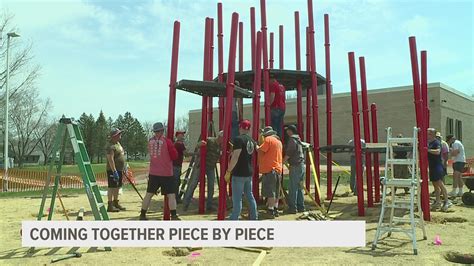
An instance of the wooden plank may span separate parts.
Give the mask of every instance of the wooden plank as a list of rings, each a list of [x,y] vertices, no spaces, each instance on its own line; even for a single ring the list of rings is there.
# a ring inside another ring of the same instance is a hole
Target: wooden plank
[[[262,250],[257,258],[252,265],[253,266],[258,266],[260,265],[264,258],[267,253],[265,250]]]

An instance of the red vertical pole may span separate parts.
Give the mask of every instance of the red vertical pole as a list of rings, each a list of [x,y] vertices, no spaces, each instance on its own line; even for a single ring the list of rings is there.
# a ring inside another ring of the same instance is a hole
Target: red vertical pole
[[[251,48],[252,70],[255,70],[256,59],[255,58],[256,54],[255,50],[257,45],[256,40],[256,28],[255,13],[255,9],[256,8],[252,7],[250,9],[250,18],[251,38]]]
[[[260,120],[260,101],[261,79],[261,71],[262,49],[262,33],[259,31],[257,34],[257,40],[255,54],[255,66],[254,85],[253,112],[253,121],[252,136],[255,141],[257,141],[259,136]],[[254,171],[253,176],[253,194],[257,202],[260,198],[259,191],[259,173],[257,153],[254,153],[253,160]]]
[[[312,102],[312,98],[311,87],[308,87],[306,91],[306,99],[307,97],[306,106],[306,142],[311,143],[312,141],[311,135],[311,131],[312,127],[311,128],[312,114],[311,110]],[[309,72],[311,68],[310,64],[310,60],[309,37],[309,27],[306,27],[306,68],[308,72]],[[306,179],[305,185],[307,190],[310,191],[311,174],[310,167],[306,167]],[[306,165],[310,165],[310,161],[307,155]]]
[[[270,57],[269,61],[270,65],[269,67],[270,69],[274,69],[274,33],[272,32],[270,32]]]
[[[200,164],[199,189],[199,208],[198,210],[199,214],[203,214],[205,211],[205,185],[206,163],[206,156],[207,152],[206,145],[202,145],[200,151]],[[211,23],[210,18],[206,18],[205,23],[204,53],[203,78],[203,80],[208,80],[209,76],[210,56],[210,31]],[[208,102],[208,96],[203,96],[202,99],[201,132],[201,137],[203,140],[207,140],[208,130],[207,120],[208,116],[207,112]]]
[[[244,45],[243,38],[244,34],[243,33],[243,22],[239,22],[239,72],[243,72],[243,52],[244,54],[243,43]],[[240,108],[238,113],[239,121],[243,120],[243,108]],[[239,105],[243,107],[243,98],[239,98],[238,101],[239,101]]]
[[[328,14],[324,14],[324,19],[325,45],[325,57],[326,79],[326,117],[327,129],[326,133],[327,137],[327,146],[332,146],[332,98],[331,83],[330,60],[329,21],[329,17]],[[329,150],[327,153],[327,198],[332,198],[332,152]]]
[[[223,82],[224,82],[223,74],[224,70],[223,64],[223,24],[222,7],[222,3],[218,3],[217,6],[217,10],[218,14],[217,21],[218,35],[217,33],[218,45],[218,82],[222,83]],[[224,120],[224,97],[219,97],[218,106],[219,104],[219,130],[223,130]]]
[[[213,71],[214,63],[213,65],[214,51],[214,19],[210,17],[210,33],[209,35],[210,37],[209,59],[208,80],[212,80],[213,78]],[[209,97],[208,102],[208,112],[209,116],[208,121],[213,124],[212,125],[213,128],[210,128],[208,135],[212,135],[212,131],[214,130],[213,107],[213,97]]]
[[[303,123],[302,106],[302,85],[301,80],[297,80],[297,125],[298,133],[299,133],[302,140],[304,140]],[[296,70],[301,70],[301,62],[300,33],[299,12],[295,10],[294,14],[295,20],[295,38],[296,66]]]
[[[283,69],[284,67],[284,30],[283,25],[280,25],[279,28],[279,69]]]
[[[174,133],[175,112],[176,98],[176,88],[178,65],[179,46],[180,24],[179,20],[174,22],[173,36],[172,55],[171,62],[170,81],[169,85],[170,89],[169,98],[168,119],[167,132],[167,137],[172,140]],[[163,220],[170,220],[170,212],[168,206],[168,201],[167,196],[165,196],[164,205],[164,209]]]
[[[263,59],[263,71],[264,69],[263,78],[264,95],[265,117],[265,126],[271,125],[270,103],[269,84],[268,58],[267,39],[267,35],[266,12],[266,4],[265,0],[260,0],[261,20],[262,39]]]
[[[364,210],[363,179],[361,147],[360,128],[359,112],[358,103],[357,88],[356,73],[354,53],[349,51],[348,56],[349,63],[350,81],[351,90],[352,108],[353,126],[354,136],[353,141],[355,149],[356,171],[356,181],[358,201],[358,216],[364,216]]]
[[[376,152],[373,153],[374,161],[374,175],[375,197],[375,202],[380,202],[380,181],[379,160],[379,154]],[[375,103],[371,103],[371,115],[372,137],[372,142],[374,143],[378,143],[378,136],[377,115],[377,108]]]
[[[424,49],[422,52],[421,50],[421,91],[423,103],[423,107],[425,115],[425,120],[424,124],[426,129],[429,128],[429,110],[427,82],[427,53]],[[427,131],[425,131],[425,139],[427,139]]]
[[[420,172],[422,181],[421,186],[421,203],[423,212],[424,220],[429,221],[430,219],[429,185],[428,183],[427,168],[427,142],[425,138],[425,133],[426,129],[423,122],[424,121],[423,114],[423,104],[421,96],[420,82],[420,78],[419,74],[417,54],[416,44],[416,40],[414,36],[409,37],[409,42],[411,59],[412,75],[414,92],[415,106],[417,127],[421,129],[418,135],[419,141],[420,170]]]
[[[283,34],[284,30],[283,25],[280,25],[279,28],[279,69],[284,69],[284,36]],[[281,126],[281,132],[284,132],[284,121]],[[284,144],[285,138],[285,134],[282,134],[282,141]],[[283,97],[287,98],[284,92]]]
[[[364,138],[366,143],[369,143],[371,139],[370,136],[370,130],[369,111],[368,102],[367,87],[366,76],[365,61],[364,57],[359,57],[360,73],[361,82],[362,102],[363,121],[364,133]],[[371,157],[370,153],[366,151],[365,155],[366,165],[366,174],[367,196],[367,203],[368,207],[374,207],[373,200],[372,172],[371,169],[372,168]]]
[[[227,77],[226,84],[226,93],[225,116],[224,122],[225,122],[224,130],[223,149],[223,162],[221,165],[221,171],[219,193],[218,220],[224,220],[226,213],[226,182],[223,174],[227,171],[228,157],[228,153],[229,149],[228,144],[230,137],[231,116],[232,112],[231,111],[234,92],[235,64],[236,48],[237,44],[238,22],[239,16],[235,11],[232,15],[232,21],[230,39],[229,56]]]
[[[314,33],[315,33],[313,15],[313,9],[312,0],[308,0],[308,10],[309,30],[310,58],[311,74],[312,92],[313,114],[313,134],[314,156],[315,160],[317,177],[320,182],[320,159],[319,150],[320,146],[319,141],[319,127],[318,104],[318,90],[316,68],[315,40]],[[315,198],[320,199],[321,195],[317,195]],[[315,193],[317,193],[317,190],[315,186]]]

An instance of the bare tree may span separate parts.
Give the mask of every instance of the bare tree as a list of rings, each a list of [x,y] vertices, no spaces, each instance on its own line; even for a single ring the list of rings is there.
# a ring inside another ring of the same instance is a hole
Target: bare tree
[[[38,90],[36,88],[32,88],[17,95],[14,101],[12,101],[11,112],[11,121],[13,125],[12,132],[11,130],[12,137],[9,144],[10,144],[20,167],[22,167],[25,160],[38,146],[45,133],[41,134],[38,139],[35,135],[35,132],[39,131],[42,121],[46,119],[49,111],[51,107],[51,103],[49,99],[43,100],[39,98]]]
[[[16,96],[33,87],[39,75],[40,70],[40,66],[33,63],[32,43],[26,43],[20,39],[10,42],[10,72],[9,89],[10,99],[13,100]],[[0,11],[0,32],[4,33],[6,32],[19,31],[16,27],[12,26],[12,23],[14,16],[4,11]],[[0,73],[0,85],[3,90],[5,88],[6,76],[6,68],[4,67]],[[2,49],[2,53],[0,53],[0,62],[5,62],[6,53],[6,49]],[[2,47],[6,47],[7,38],[3,38],[0,42]]]
[[[146,122],[142,122],[142,126],[145,131],[147,138],[148,139],[150,139],[153,135],[153,134],[151,130],[152,130],[153,123],[149,121],[144,121]]]
[[[21,107],[19,103],[24,103],[28,102],[25,97],[35,95],[38,100],[37,92],[28,92],[34,88],[35,83],[39,75],[40,67],[33,62],[32,43],[26,43],[20,38],[10,42],[10,60],[9,64],[10,74],[9,86],[10,108],[10,117],[9,121],[12,129],[9,133],[12,137],[9,143],[15,157],[19,156],[22,158],[27,155],[32,153],[31,146],[35,147],[35,144],[31,145],[31,139],[35,139],[32,129],[28,132],[24,131],[24,125],[16,124],[20,121],[24,122],[27,114],[23,113],[18,113],[18,111],[24,111],[25,107]],[[14,16],[3,9],[0,12],[0,31],[2,37],[7,32],[19,31],[13,24]],[[0,97],[5,98],[6,68],[1,67],[0,70]],[[43,109],[36,105],[29,105],[39,113],[34,113],[35,117],[39,115],[43,116],[46,112],[50,105],[49,100],[44,103]],[[5,62],[7,38],[0,38],[1,51],[0,54],[0,62]],[[2,125],[4,122],[4,104],[0,110],[0,118]],[[18,135],[20,130],[22,135]],[[15,123],[14,117],[17,119]]]
[[[57,121],[49,120],[48,122],[45,118],[45,121],[41,121],[37,128],[34,132],[34,136],[36,140],[38,140],[38,149],[43,153],[44,159],[43,165],[46,165],[48,163],[51,156],[56,134],[57,128],[58,130],[58,125]]]

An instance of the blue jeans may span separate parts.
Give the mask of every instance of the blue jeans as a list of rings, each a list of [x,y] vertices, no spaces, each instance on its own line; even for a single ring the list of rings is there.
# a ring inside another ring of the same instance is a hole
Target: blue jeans
[[[186,191],[184,195],[183,203],[185,206],[189,205],[192,198],[195,190],[199,181],[200,171],[200,167],[195,165],[192,170],[191,176],[190,177],[188,181]],[[212,207],[212,203],[214,192],[214,185],[216,177],[215,174],[215,169],[214,167],[211,169],[206,169],[207,183],[207,196],[206,205],[207,209]]]
[[[231,139],[233,139],[239,136],[239,122],[238,115],[237,111],[233,111],[232,114],[231,134]]]
[[[181,177],[182,166],[173,166],[173,170],[174,176],[176,180],[176,186],[175,195],[177,196],[179,193],[179,189],[181,182],[180,176]]]
[[[271,125],[274,131],[275,130],[276,131],[278,136],[281,138],[282,136],[283,119],[285,114],[285,110],[281,109],[271,109]]]
[[[241,213],[242,205],[242,198],[244,193],[246,195],[249,204],[250,220],[258,220],[257,213],[257,208],[255,199],[252,192],[252,176],[244,177],[232,176],[232,195],[233,209],[231,214],[228,220],[238,220]]]
[[[289,200],[289,209],[292,211],[302,211],[305,209],[304,202],[304,195],[302,190],[301,185],[304,180],[305,172],[305,167],[302,163],[301,165],[290,166],[289,171]]]

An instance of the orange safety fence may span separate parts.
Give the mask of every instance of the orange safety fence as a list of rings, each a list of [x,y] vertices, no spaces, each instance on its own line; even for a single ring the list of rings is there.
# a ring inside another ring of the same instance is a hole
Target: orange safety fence
[[[8,170],[8,192],[39,191],[43,190],[47,179],[48,171],[35,171],[24,169],[13,168]],[[78,173],[76,174],[61,174],[60,180],[61,188],[83,188],[83,183],[81,175]],[[101,172],[95,174],[97,185],[100,187],[107,187],[107,172]],[[133,172],[129,169],[128,172],[128,176],[133,183],[136,183]],[[3,188],[4,178],[4,174],[2,170],[0,173],[1,178],[0,181],[0,188]],[[128,180],[124,175],[123,180],[123,184],[129,184]],[[54,186],[54,178],[51,179],[50,187]],[[144,169],[140,169],[136,172],[142,173]]]

